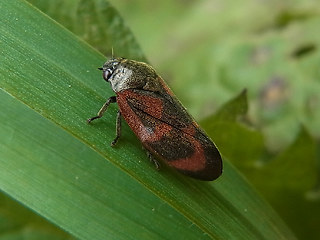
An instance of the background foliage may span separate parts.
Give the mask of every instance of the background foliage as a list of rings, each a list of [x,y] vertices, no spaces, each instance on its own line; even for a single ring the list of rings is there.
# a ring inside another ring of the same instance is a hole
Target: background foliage
[[[318,94],[320,90],[318,64],[320,56],[318,46],[320,35],[315,30],[319,25],[319,3],[313,0],[299,1],[286,0],[256,1],[245,0],[240,2],[235,0],[217,1],[204,0],[200,1],[171,1],[167,0],[156,3],[142,0],[138,1],[111,1],[120,11],[141,45],[149,59],[165,77],[175,91],[194,115],[200,117],[208,115],[216,108],[246,87],[248,91],[250,103],[249,113],[251,121],[263,131],[269,146],[276,150],[282,149],[291,142],[299,131],[299,127],[302,122],[315,137],[320,135],[320,117],[319,108],[320,100]]]
[[[98,123],[95,127],[83,125],[83,120],[95,113],[102,101],[112,93],[102,81],[91,81],[102,78],[93,70],[106,59],[38,12],[23,1],[3,1],[0,6],[2,12],[0,45],[2,66],[0,70],[1,96],[1,135],[0,160],[2,168],[0,182],[2,191],[14,198],[78,238],[88,239],[109,237],[128,239],[131,230],[141,238],[169,239],[183,232],[189,239],[201,237],[259,239],[294,238],[283,223],[226,162],[224,178],[209,185],[186,179],[165,169],[161,176],[155,176],[152,167],[146,161],[138,143],[126,127],[121,149],[112,150],[104,148],[113,137],[114,125]],[[315,30],[319,24],[318,6],[315,1],[269,1],[265,2],[209,1],[110,1],[118,8],[127,24],[124,24],[116,11],[105,1],[50,1],[30,0],[30,2],[101,52],[110,56],[112,46],[116,55],[151,62],[166,80],[178,96],[197,119],[204,118],[201,124],[218,145],[223,155],[235,165],[273,206],[300,239],[319,239],[317,220],[320,212],[318,180],[319,143],[314,140],[319,135],[320,119],[319,108],[318,35]],[[73,238],[2,194],[0,216],[3,239],[35,238],[69,239]],[[114,107],[104,122],[113,122]],[[131,28],[143,49],[144,55],[127,26]],[[122,232],[124,224],[129,228]],[[44,188],[42,180],[48,181]],[[234,99],[221,106],[235,95]],[[260,226],[256,221],[265,221]],[[105,159],[119,167],[115,167]]]

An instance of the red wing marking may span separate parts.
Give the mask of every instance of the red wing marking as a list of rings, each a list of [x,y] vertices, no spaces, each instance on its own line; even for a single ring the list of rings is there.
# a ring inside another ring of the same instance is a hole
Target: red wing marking
[[[193,139],[192,143],[193,143],[195,151],[193,155],[189,157],[172,161],[168,162],[168,166],[169,165],[180,170],[191,171],[200,171],[206,168],[206,161],[204,151],[201,145],[197,140]]]
[[[144,123],[142,120],[132,108],[128,104],[127,98],[135,94],[130,91],[125,91],[117,93],[117,101],[122,115],[128,124],[134,132],[142,142],[149,141],[155,141],[159,140],[164,135],[170,132],[173,127],[165,123],[159,121],[155,122],[155,118],[161,118],[162,105],[161,99],[157,99],[152,97],[146,96],[140,96],[144,103],[142,107],[144,114]],[[146,125],[149,123],[150,126]]]
[[[149,94],[148,92],[140,94],[131,90],[126,90],[117,93],[117,101],[121,114],[133,131],[149,151],[163,160],[169,165],[184,173],[199,179],[210,180],[214,179],[220,175],[222,167],[221,158],[218,151],[215,146],[211,141],[198,126],[188,114],[185,121],[183,117],[179,118],[181,114],[185,113],[184,109],[180,110],[180,105],[175,106],[174,102],[170,103],[160,96]],[[179,116],[175,119],[175,113]]]

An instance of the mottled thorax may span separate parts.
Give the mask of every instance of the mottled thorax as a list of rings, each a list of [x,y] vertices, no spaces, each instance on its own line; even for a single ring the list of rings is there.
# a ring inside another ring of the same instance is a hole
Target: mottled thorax
[[[103,72],[112,72],[108,79],[114,92],[119,92],[123,90],[132,89],[146,89],[146,87],[151,86],[156,90],[158,90],[154,83],[157,75],[154,69],[150,66],[144,63],[138,62],[137,61],[120,58],[112,59],[106,62],[103,67]]]

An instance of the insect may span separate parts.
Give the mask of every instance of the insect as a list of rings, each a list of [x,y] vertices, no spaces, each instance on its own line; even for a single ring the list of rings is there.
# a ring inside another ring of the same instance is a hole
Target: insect
[[[156,159],[159,159],[180,172],[188,176],[201,180],[210,181],[219,177],[222,173],[222,160],[219,152],[215,145],[189,114],[162,79],[151,66],[145,63],[123,58],[112,58],[103,65],[103,67],[98,70],[102,70],[104,79],[111,84],[112,89],[116,95],[109,98],[101,108],[96,116],[88,119],[88,123],[94,120],[102,117],[111,103],[117,103],[119,108],[116,119],[116,136],[110,145],[114,147],[121,135],[121,117],[125,120],[148,152],[149,157],[155,164],[158,169],[160,165]]]

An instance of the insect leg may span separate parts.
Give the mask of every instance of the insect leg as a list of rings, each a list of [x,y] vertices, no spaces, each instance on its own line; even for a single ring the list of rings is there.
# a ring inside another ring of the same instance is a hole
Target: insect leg
[[[116,145],[117,142],[121,135],[121,115],[120,110],[118,110],[116,120],[116,138],[112,141],[111,145],[112,147]]]
[[[102,117],[104,113],[105,113],[107,109],[110,104],[111,103],[115,103],[116,101],[116,96],[113,96],[111,97],[106,101],[97,114],[98,115],[87,120],[88,124],[89,123],[94,120]]]
[[[160,170],[160,164],[147,149],[146,152],[147,150],[147,155],[151,163],[152,162],[154,164],[157,170]]]

